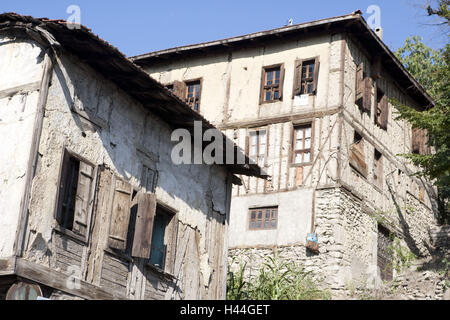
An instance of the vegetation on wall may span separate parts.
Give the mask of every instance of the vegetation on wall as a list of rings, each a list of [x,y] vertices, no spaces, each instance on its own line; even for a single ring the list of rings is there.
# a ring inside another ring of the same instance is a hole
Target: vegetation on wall
[[[439,218],[441,223],[450,223],[450,217],[450,90],[450,71],[449,67],[450,55],[450,45],[446,44],[444,48],[436,50],[426,46],[418,36],[407,39],[403,47],[397,50],[396,55],[406,68],[428,92],[436,102],[434,109],[424,105],[425,110],[418,110],[394,100],[390,101],[396,106],[398,113],[397,119],[404,119],[410,122],[413,128],[426,130],[428,134],[428,145],[434,147],[436,152],[430,155],[424,154],[408,154],[404,156],[410,160],[422,170],[416,174],[427,177],[432,180],[438,188]],[[449,0],[439,0],[436,10],[430,6],[426,9],[430,16],[440,17],[441,23],[446,29],[445,34],[449,35],[447,31],[450,24]]]
[[[247,266],[246,263],[241,262],[238,269],[235,272],[231,271],[228,273],[227,286],[227,300],[326,300],[331,298],[331,294],[327,291],[319,288],[318,284],[313,278],[311,273],[306,271],[299,265],[290,261],[289,262],[283,261],[276,254],[273,256],[266,256],[255,276],[245,276]]]

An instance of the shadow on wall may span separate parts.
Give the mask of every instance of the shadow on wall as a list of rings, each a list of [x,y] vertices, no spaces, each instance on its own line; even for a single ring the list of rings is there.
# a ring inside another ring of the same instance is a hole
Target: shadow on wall
[[[399,218],[401,228],[403,232],[405,239],[404,239],[409,249],[412,253],[418,257],[422,257],[424,255],[418,247],[416,242],[412,236],[410,232],[410,228],[402,212],[402,210],[395,196],[395,192],[392,189],[391,185],[387,182],[388,189],[396,209],[397,214]],[[434,250],[425,242],[422,244],[427,248],[428,252],[432,252]]]

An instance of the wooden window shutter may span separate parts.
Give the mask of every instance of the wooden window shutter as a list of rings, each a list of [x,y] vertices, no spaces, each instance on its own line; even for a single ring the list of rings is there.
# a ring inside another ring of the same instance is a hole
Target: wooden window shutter
[[[386,96],[387,95],[384,95],[381,101],[380,107],[381,111],[381,113],[379,121],[380,127],[385,130],[387,130],[388,121],[389,111],[388,100]]]
[[[296,61],[295,67],[294,80],[293,96],[298,95],[300,95],[301,89],[301,73],[303,62],[303,60],[299,60],[301,61]]]
[[[316,94],[317,92],[318,79],[319,71],[320,66],[319,57],[316,57],[315,60],[314,74],[313,87],[313,93]]]
[[[420,154],[421,150],[421,130],[416,128],[412,128],[412,153]]]
[[[364,91],[364,79],[363,66],[365,66],[361,62],[357,68],[356,75],[356,92],[355,101],[357,102],[362,100],[363,99]]]
[[[70,157],[68,153],[65,149],[63,151],[61,165],[60,169],[58,187],[59,185],[58,194],[58,202],[56,219],[59,224],[63,224],[62,210],[63,202],[65,187],[65,182],[67,178],[68,172],[68,165],[70,158]]]
[[[423,131],[424,135],[423,141],[424,146],[423,144],[424,149],[423,154],[428,155],[432,153],[432,150],[430,144],[429,146],[429,141],[428,130],[424,129]]]
[[[133,257],[146,258],[150,257],[152,234],[154,221],[156,210],[156,198],[155,194],[151,193],[139,193],[137,196],[138,207],[136,219],[134,238],[133,240],[132,255]]]
[[[181,100],[185,101],[186,99],[186,86],[184,82],[180,81],[174,81],[173,86],[174,90],[174,94],[178,96]]]
[[[111,248],[122,250],[126,249],[127,236],[130,217],[131,205],[132,187],[129,183],[116,178],[115,177],[113,184],[114,190],[112,200],[112,208],[108,243]]]
[[[366,165],[365,158],[363,148],[363,141],[361,140],[360,142],[351,146],[349,157],[349,161],[350,165],[366,178],[367,178],[368,170],[367,163]]]
[[[280,68],[280,72],[279,95],[279,100],[282,100],[283,98],[283,86],[284,82],[285,70],[284,65],[281,65]]]
[[[369,113],[370,115],[371,110],[372,90],[372,86],[371,79],[370,77],[366,77],[364,80],[363,91],[364,89],[363,98],[363,110]]]
[[[248,156],[249,156],[250,148],[249,134],[248,132],[245,138],[245,155]]]
[[[82,161],[80,161],[80,166],[78,179],[78,183],[76,195],[74,218],[73,231],[81,235],[86,235],[88,228],[88,220],[90,212],[92,207],[91,202],[91,196],[93,192],[92,187],[94,179],[94,171],[95,171],[93,166]]]
[[[263,103],[265,98],[264,95],[264,88],[265,84],[266,72],[265,68],[263,66],[261,76],[260,93],[260,102],[258,103],[262,104]]]

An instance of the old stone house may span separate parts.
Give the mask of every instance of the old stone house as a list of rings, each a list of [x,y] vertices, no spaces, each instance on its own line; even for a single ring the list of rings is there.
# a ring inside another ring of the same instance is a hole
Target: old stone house
[[[281,258],[299,262],[325,279],[326,283],[337,296],[351,286],[378,286],[382,280],[390,280],[395,274],[394,236],[404,248],[419,256],[429,254],[428,231],[435,222],[435,191],[430,182],[413,176],[417,169],[397,154],[428,151],[423,132],[413,130],[407,122],[397,120],[390,98],[420,109],[433,107],[433,100],[415,79],[409,74],[382,40],[382,36],[369,28],[361,13],[357,11],[348,15],[278,28],[231,38],[158,51],[130,58],[154,78],[164,84],[193,108],[219,128],[265,170],[271,178],[264,180],[254,177],[242,177],[243,185],[233,187],[229,236],[229,259],[236,257],[248,261],[250,267],[256,267],[265,256],[277,251]]]
[[[223,299],[225,295],[227,235],[232,183],[239,183],[238,175],[261,176],[257,165],[175,165],[171,160],[172,143],[171,134],[175,128],[192,129],[194,121],[200,121],[204,129],[215,127],[129,60],[116,49],[84,27],[75,28],[59,20],[38,19],[14,14],[1,14],[0,19],[0,135],[2,143],[0,159],[0,299],[35,299],[39,296],[52,299]]]

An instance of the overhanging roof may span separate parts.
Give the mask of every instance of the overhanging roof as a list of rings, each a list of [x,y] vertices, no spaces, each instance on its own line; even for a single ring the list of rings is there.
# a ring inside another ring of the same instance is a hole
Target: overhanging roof
[[[379,56],[385,69],[390,71],[392,76],[403,90],[417,101],[423,108],[429,108],[434,106],[435,102],[425,90],[404,67],[394,54],[375,33],[367,24],[362,16],[362,12],[358,10],[350,14],[341,16],[278,28],[249,34],[225,39],[178,47],[152,52],[132,57],[129,58],[138,65],[150,65],[162,60],[175,59],[217,52],[220,52],[243,48],[250,46],[255,46],[275,40],[280,41],[280,39],[297,38],[320,33],[339,32],[345,32],[356,37],[368,50],[373,56]]]
[[[68,28],[65,20],[52,20],[45,18],[34,18],[30,16],[24,16],[14,13],[0,14],[0,32],[33,39],[45,47],[51,47],[57,50],[65,50],[74,54],[101,74],[107,79],[113,82],[150,111],[158,116],[173,127],[192,130],[195,121],[201,121],[204,130],[209,129],[216,129],[213,125],[173,94],[157,81],[149,76],[144,70],[135,64],[116,48],[94,34],[87,28],[83,26],[75,29]],[[233,173],[259,177],[267,177],[256,164],[230,164],[225,166]],[[235,145],[235,159],[238,153],[243,151]],[[249,163],[249,159],[245,155],[245,163]],[[223,134],[224,142],[228,139]]]

